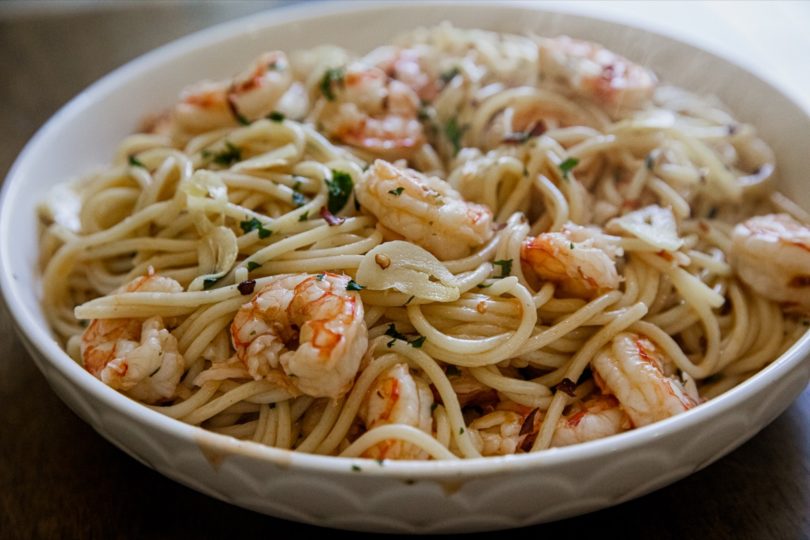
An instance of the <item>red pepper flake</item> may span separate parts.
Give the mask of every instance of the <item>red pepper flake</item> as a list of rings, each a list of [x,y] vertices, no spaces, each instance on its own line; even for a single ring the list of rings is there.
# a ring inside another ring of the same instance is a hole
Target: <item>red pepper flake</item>
[[[519,435],[525,435],[534,432],[534,424],[535,418],[539,409],[535,408],[527,415],[522,425],[520,430]]]
[[[662,251],[657,252],[657,255],[662,258],[670,262],[674,260],[674,258],[672,254],[664,250],[660,250]]]
[[[256,280],[252,279],[241,282],[237,286],[239,292],[243,295],[248,295],[253,293],[256,285]]]
[[[520,447],[524,452],[530,452],[538,435],[537,433],[531,433],[524,439]]]
[[[571,397],[575,396],[574,392],[576,387],[576,383],[568,378],[564,378],[555,388],[558,392],[559,391],[563,392]]]
[[[331,213],[326,206],[321,208],[319,213],[322,218],[327,222],[329,226],[336,226],[341,224],[345,222],[345,218],[338,217]]]
[[[810,286],[810,276],[806,275],[795,275],[789,282],[789,287],[798,288],[802,288]]]

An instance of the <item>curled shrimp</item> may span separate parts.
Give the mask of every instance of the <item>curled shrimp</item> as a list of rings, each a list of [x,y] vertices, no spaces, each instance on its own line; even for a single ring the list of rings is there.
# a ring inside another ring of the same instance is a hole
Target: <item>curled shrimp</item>
[[[753,217],[735,227],[732,236],[731,261],[740,278],[758,293],[771,300],[798,307],[801,311],[810,312],[810,229],[786,214],[774,214]]]
[[[429,102],[435,99],[442,87],[439,77],[429,68],[429,64],[426,59],[429,49],[424,47],[416,46],[408,48],[393,46],[383,46],[371,51],[363,61],[384,71],[386,75],[405,84],[415,92],[420,100]]]
[[[111,387],[126,393],[135,399],[149,403],[153,403],[172,398],[185,367],[184,359],[178,351],[177,341],[165,327],[161,317],[155,316],[144,320],[129,318],[107,319],[95,319],[91,321],[81,336],[81,356],[85,369]],[[151,274],[139,277],[115,292],[182,292],[182,288],[174,279]]]
[[[347,67],[344,72],[332,70],[325,75],[321,88],[324,98],[317,119],[328,136],[348,145],[391,159],[407,157],[408,153],[420,147],[425,140],[422,126],[418,119],[419,99],[414,91],[404,83],[390,78],[380,69],[355,63]]]
[[[644,107],[650,100],[656,87],[657,79],[651,71],[595,43],[574,39],[567,36],[562,36],[555,38],[544,38],[539,41],[539,54],[541,75],[563,85],[572,91],[600,105],[618,109],[636,109]]]
[[[416,427],[429,434],[432,432],[432,414],[433,396],[429,386],[422,378],[410,372],[407,364],[401,363],[393,366],[379,376],[371,386],[359,410],[359,415],[368,430],[387,424],[403,424]],[[383,441],[371,447],[364,452],[362,456],[377,459],[425,459],[428,455],[417,447],[406,442],[391,439]]]
[[[262,54],[244,71],[232,79],[223,81],[203,81],[183,90],[180,102],[175,106],[172,117],[176,128],[183,132],[193,134],[256,120],[272,112],[276,104],[292,84],[292,75],[285,54],[279,51],[270,51]]]
[[[238,358],[255,380],[264,379],[277,380],[280,368],[295,388],[310,396],[337,398],[343,395],[351,388],[361,360],[368,347],[367,330],[362,302],[358,294],[346,289],[350,280],[349,276],[325,273],[316,275],[304,274],[280,276],[268,283],[240,308],[231,325],[231,339]]]
[[[582,227],[569,223],[564,226],[562,231],[543,233],[535,237],[528,237],[521,245],[521,259],[525,272],[530,275],[535,274],[539,279],[557,283],[562,292],[569,295],[588,299],[593,298],[604,292],[618,288],[619,277],[614,258],[618,253],[618,249],[611,237],[592,227]]]
[[[596,395],[583,402],[579,402],[573,405],[568,413],[559,420],[552,439],[551,446],[556,447],[571,445],[606,437],[630,429],[632,425],[629,418],[620,405],[617,399],[611,395]]]
[[[411,169],[397,167],[383,160],[376,160],[363,175],[356,188],[356,195],[360,204],[374,215],[387,230],[426,249],[442,260],[446,260],[463,257],[492,237],[492,212],[485,206],[464,201],[460,194],[446,182],[436,177],[430,177]]]
[[[679,414],[696,406],[696,400],[690,396],[679,381],[664,374],[669,364],[650,341],[635,334],[623,333],[616,336],[609,347],[602,350],[591,362],[595,380],[604,393],[614,395],[636,428]]]
[[[473,441],[483,456],[508,455],[514,454],[521,450],[528,450],[539,428],[542,416],[539,410],[530,408],[508,401],[503,401],[497,405],[495,410],[472,421],[469,426]]]

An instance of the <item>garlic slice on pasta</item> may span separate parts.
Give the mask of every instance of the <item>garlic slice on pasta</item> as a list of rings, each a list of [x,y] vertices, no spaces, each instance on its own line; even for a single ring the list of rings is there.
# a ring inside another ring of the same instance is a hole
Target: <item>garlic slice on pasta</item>
[[[367,253],[359,266],[356,280],[369,290],[383,290],[392,289],[422,299],[438,302],[448,302],[457,300],[460,296],[460,290],[457,279],[435,256],[419,246],[403,241],[391,241],[379,245]]]
[[[613,219],[608,223],[606,229],[613,234],[627,233],[658,249],[672,252],[677,251],[683,244],[683,240],[679,237],[677,223],[671,208],[665,208],[655,205],[651,205]]]

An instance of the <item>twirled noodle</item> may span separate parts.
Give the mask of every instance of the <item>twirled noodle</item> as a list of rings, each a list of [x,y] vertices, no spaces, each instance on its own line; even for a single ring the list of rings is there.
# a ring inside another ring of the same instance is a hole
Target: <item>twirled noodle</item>
[[[295,53],[267,52],[232,80],[190,86],[172,109],[121,143],[113,165],[87,178],[54,188],[40,207],[44,312],[69,354],[97,378],[169,417],[255,443],[319,454],[382,459],[451,459],[526,452],[604,437],[685,411],[735,386],[778,356],[803,332],[810,272],[808,214],[773,188],[776,172],[773,154],[751,126],[738,122],[716,103],[658,83],[651,72],[595,44],[565,38],[526,38],[444,26],[411,32],[361,58],[329,46]]]

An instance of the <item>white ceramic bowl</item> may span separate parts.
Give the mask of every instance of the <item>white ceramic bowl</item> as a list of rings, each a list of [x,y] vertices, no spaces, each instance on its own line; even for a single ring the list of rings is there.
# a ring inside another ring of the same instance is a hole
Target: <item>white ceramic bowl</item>
[[[187,37],[135,60],[91,86],[62,109],[31,140],[6,178],[0,209],[0,284],[22,339],[56,393],[103,436],[145,464],[198,491],[241,506],[283,518],[333,527],[380,531],[425,532],[470,531],[521,526],[581,514],[637,497],[697,471],[739,446],[779,415],[805,387],[810,377],[810,337],[805,336],[785,354],[754,377],[719,398],[677,417],[600,441],[535,454],[455,462],[391,463],[307,455],[277,450],[207,432],[160,415],[106,387],[69,359],[52,337],[40,309],[35,208],[47,188],[109,161],[118,141],[132,131],[142,117],[170,105],[182,86],[195,80],[226,75],[267,48],[293,49],[331,42],[363,51],[388,40],[393,33],[450,19],[456,25],[520,33],[532,31],[542,35],[567,34],[596,41],[655,68],[664,79],[699,91],[714,92],[741,118],[756,125],[777,152],[782,189],[810,209],[810,192],[802,188],[810,157],[798,141],[810,141],[810,120],[804,111],[771,86],[729,62],[672,39],[627,26],[578,16],[546,13],[524,5],[457,5],[306,5],[253,16]]]

